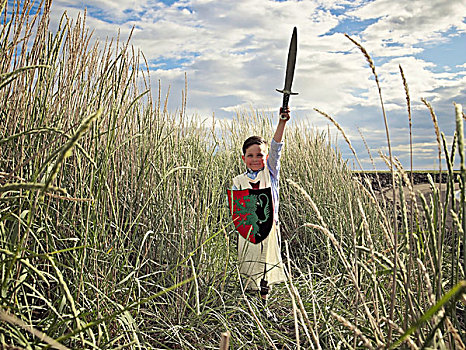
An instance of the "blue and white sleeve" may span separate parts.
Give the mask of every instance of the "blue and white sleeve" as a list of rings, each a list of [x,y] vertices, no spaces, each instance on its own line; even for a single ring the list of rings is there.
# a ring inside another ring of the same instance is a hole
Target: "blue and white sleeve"
[[[277,143],[273,138],[270,145],[269,153],[267,161],[267,164],[272,177],[278,179],[279,175],[280,165],[280,161],[281,153],[284,143],[284,142]]]

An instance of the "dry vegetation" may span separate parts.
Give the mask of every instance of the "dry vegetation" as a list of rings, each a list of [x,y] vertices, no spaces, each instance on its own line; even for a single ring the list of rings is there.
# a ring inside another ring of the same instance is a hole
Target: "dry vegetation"
[[[184,104],[177,113],[167,112],[165,99],[152,90],[142,53],[135,53],[129,43],[116,40],[94,44],[81,16],[73,21],[64,16],[55,34],[48,30],[49,0],[40,4],[40,13],[30,3],[18,1],[14,8],[3,5],[0,39],[0,255],[1,292],[0,299],[0,342],[4,348],[97,348],[218,349],[220,332],[230,330],[232,349],[438,348],[463,349],[466,342],[464,300],[465,242],[465,161],[461,105],[456,107],[457,133],[451,151],[447,148],[442,133],[438,133],[440,153],[448,164],[444,198],[433,185],[430,195],[408,206],[399,183],[411,188],[409,176],[391,157],[387,158],[394,178],[393,195],[399,197],[399,211],[358,182],[329,141],[330,136],[299,125],[287,130],[287,148],[295,151],[284,153],[281,194],[281,216],[285,259],[290,278],[287,284],[273,290],[270,306],[280,318],[280,324],[271,324],[261,317],[261,304],[241,291],[236,265],[235,234],[226,209],[225,190],[233,176],[241,171],[238,142],[253,133],[271,137],[272,121],[266,116],[255,113],[240,115],[229,125],[217,121],[215,127],[206,127],[203,118],[186,117]],[[460,201],[454,199],[452,163],[457,152],[460,156]],[[366,51],[358,45],[376,73]],[[406,192],[414,200],[413,191]]]

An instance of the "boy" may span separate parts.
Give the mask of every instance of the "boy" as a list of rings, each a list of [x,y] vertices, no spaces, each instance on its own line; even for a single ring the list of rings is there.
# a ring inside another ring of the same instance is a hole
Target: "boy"
[[[270,287],[274,284],[283,282],[286,278],[280,252],[280,238],[278,214],[279,200],[279,175],[281,150],[283,146],[282,140],[286,123],[290,119],[289,108],[284,109],[280,108],[280,119],[270,146],[270,153],[267,149],[267,143],[262,137],[252,136],[245,140],[242,149],[243,153],[242,158],[246,166],[247,171],[233,179],[233,189],[239,190],[251,188],[256,189],[271,187],[273,206],[273,224],[269,234],[262,242],[255,244],[238,235],[238,256],[241,274],[245,279],[245,288],[251,290],[258,290],[265,306]],[[271,312],[266,307],[266,315],[269,320],[277,321]]]

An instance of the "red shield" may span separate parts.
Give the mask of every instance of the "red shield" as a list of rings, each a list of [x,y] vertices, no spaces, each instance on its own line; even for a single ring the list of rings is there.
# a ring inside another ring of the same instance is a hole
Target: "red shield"
[[[264,240],[269,234],[273,224],[273,206],[271,188],[263,189],[228,190],[228,199],[230,211],[236,229],[241,236],[253,243],[257,244]]]

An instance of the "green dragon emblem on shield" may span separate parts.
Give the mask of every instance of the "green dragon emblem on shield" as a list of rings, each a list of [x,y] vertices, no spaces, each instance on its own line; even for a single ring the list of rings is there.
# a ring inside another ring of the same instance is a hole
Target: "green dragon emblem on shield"
[[[243,203],[244,204],[240,203],[240,199],[235,199],[236,209],[235,214],[240,215],[241,220],[238,222],[237,229],[241,226],[244,228],[247,226],[253,226],[249,230],[249,234],[254,236],[259,233],[259,225],[267,221],[270,217],[270,200],[267,195],[262,193],[257,195],[256,194],[252,194],[243,197]],[[263,217],[259,218],[257,211],[258,206],[263,209]]]

